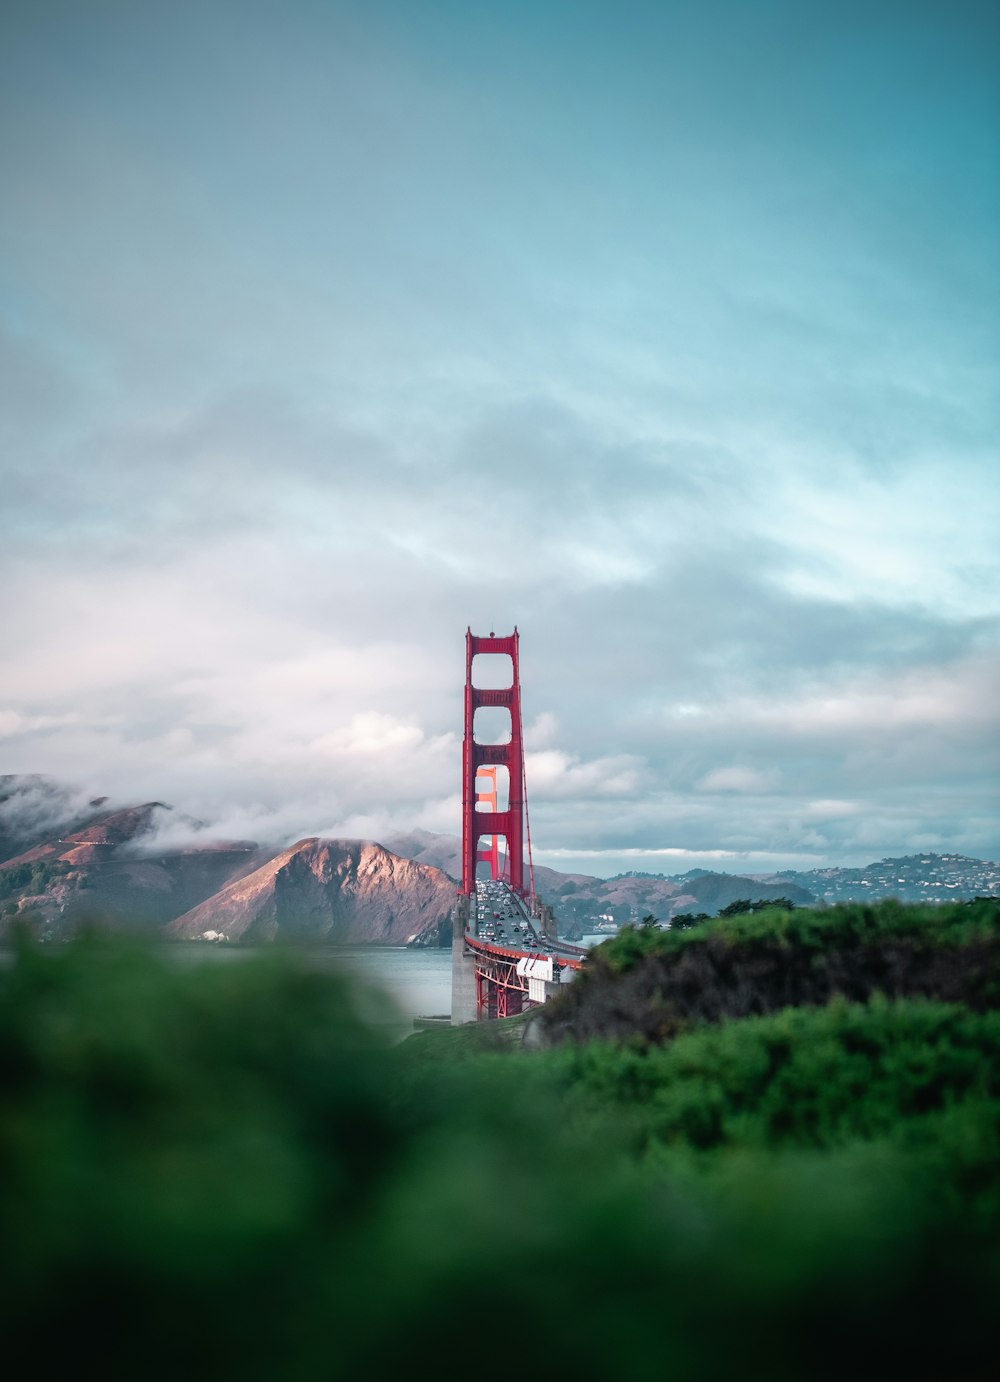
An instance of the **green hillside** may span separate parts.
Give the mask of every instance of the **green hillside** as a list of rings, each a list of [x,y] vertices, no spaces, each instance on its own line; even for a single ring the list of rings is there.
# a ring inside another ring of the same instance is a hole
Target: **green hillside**
[[[941,906],[906,906],[890,899],[873,905],[850,903],[823,910],[766,908],[720,916],[683,930],[632,926],[593,950],[581,977],[543,1011],[542,1026],[550,1038],[663,1041],[696,1023],[754,1016],[789,1006],[823,1004],[837,995],[864,1002],[873,996],[937,998],[966,1004],[977,1010],[1000,1006],[1000,900],[988,898]]]
[[[355,1378],[388,1376],[419,1364],[445,1377],[526,1374],[588,1379],[824,1379],[901,1373],[915,1379],[980,1379],[992,1374],[1000,1283],[1000,1020],[991,968],[999,905],[982,903],[929,917],[913,909],[744,915],[676,934],[632,931],[603,946],[552,1012],[468,1028],[422,1031],[393,1048],[366,1023],[370,999],[290,955],[184,968],[162,950],[91,935],[63,948],[24,946],[0,973],[0,1323],[7,1349],[44,1373],[98,1369],[107,1377]],[[819,993],[833,984],[832,955],[854,955],[853,975],[892,952],[904,973],[963,975],[964,998],[889,993],[871,978],[864,996]],[[709,1021],[695,993],[685,1007],[676,968],[695,956],[751,1010]],[[805,1002],[775,1005],[775,955],[820,986]],[[627,1030],[632,1001],[670,1018],[655,1028]],[[753,998],[755,954],[762,982]]]

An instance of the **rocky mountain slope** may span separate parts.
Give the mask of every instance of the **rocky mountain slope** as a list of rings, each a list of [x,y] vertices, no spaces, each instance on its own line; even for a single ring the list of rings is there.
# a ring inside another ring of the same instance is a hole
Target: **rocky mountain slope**
[[[155,825],[169,809],[158,802],[98,813],[82,828],[51,836],[0,862],[0,918],[7,923],[18,914],[30,915],[39,931],[49,939],[59,939],[90,917],[134,929],[156,930],[259,862],[259,852],[252,842],[226,842],[200,848],[161,850],[155,844]]]
[[[437,939],[439,929],[450,935],[450,916],[456,900],[455,885],[440,869],[403,858],[369,841],[310,838],[297,842],[249,874],[234,881],[169,925],[167,934],[176,938],[240,940],[246,942],[280,940],[301,942],[405,944],[427,934]]]
[[[118,928],[183,937],[254,940],[280,938],[318,941],[402,944],[414,937],[426,945],[450,940],[450,912],[455,900],[455,884],[439,869],[402,859],[372,842],[304,840],[287,849],[262,848],[250,841],[217,842],[204,846],[162,848],[157,830],[174,819],[169,807],[157,802],[111,810],[92,800],[82,816],[62,810],[65,801],[38,780],[8,780],[6,800],[19,808],[6,817],[12,825],[0,841],[7,857],[0,856],[0,938],[20,916],[45,940],[62,940],[88,920]],[[24,791],[11,790],[11,781],[24,786]]]

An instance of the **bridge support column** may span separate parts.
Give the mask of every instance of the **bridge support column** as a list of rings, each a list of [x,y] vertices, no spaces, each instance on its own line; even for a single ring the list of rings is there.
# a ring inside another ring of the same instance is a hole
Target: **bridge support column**
[[[540,932],[547,939],[554,941],[558,940],[557,923],[552,907],[536,899],[535,913],[540,923]]]
[[[521,897],[525,896],[523,842],[523,792],[524,768],[518,654],[519,635],[516,627],[510,636],[477,636],[466,630],[466,673],[462,784],[462,892],[470,896],[475,891],[476,867],[480,857],[479,838],[485,834],[494,842],[500,834],[505,838],[510,887]],[[506,744],[481,744],[474,738],[474,719],[476,710],[483,707],[505,708],[510,712],[511,738]],[[511,684],[504,688],[490,689],[473,686],[473,659],[479,654],[500,654],[511,659]],[[488,795],[477,792],[477,780],[492,768],[494,784],[498,765],[508,770],[508,804],[504,811],[494,810],[478,812],[477,805],[487,801]],[[491,853],[496,843],[491,843],[490,860],[495,878],[496,866]]]
[[[469,896],[461,896],[458,901],[453,916],[451,1025],[456,1026],[476,1021],[478,1017],[475,957],[465,947],[464,936],[468,920],[469,906]]]

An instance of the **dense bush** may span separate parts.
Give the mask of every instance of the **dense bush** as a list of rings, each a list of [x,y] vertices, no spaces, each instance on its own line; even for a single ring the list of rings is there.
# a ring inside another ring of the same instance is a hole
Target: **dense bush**
[[[911,1000],[892,1002],[878,998],[867,1005],[835,1001],[825,1007],[790,1009],[769,1016],[710,1026],[653,1049],[605,1043],[562,1047],[550,1057],[567,1090],[603,1116],[631,1113],[643,1148],[681,1145],[695,1149],[805,1147],[828,1151],[853,1140],[893,1137],[904,1122],[909,1143],[919,1122],[962,1109],[975,1121],[984,1109],[1000,1108],[1000,1011],[977,1015],[962,1007]]]
[[[903,1370],[913,1379],[985,1377],[996,1339],[998,1034],[996,1017],[924,1003],[840,1005],[700,1030],[658,1050],[595,1045],[536,1052],[499,1044],[500,1027],[475,1030],[465,1059],[456,1059],[454,1033],[427,1032],[388,1048],[367,1020],[373,998],[293,958],[233,959],[186,968],[163,952],[87,937],[69,947],[26,949],[0,975],[0,1323],[6,1356],[28,1358],[34,1371],[123,1378],[355,1379],[427,1367],[445,1378],[549,1374],[589,1379],[819,1378]]]
[[[1000,899],[985,896],[974,901],[932,906],[906,905],[890,898],[876,903],[844,903],[828,908],[793,908],[783,898],[776,904],[742,904],[700,924],[695,934],[682,930],[626,927],[590,952],[593,959],[623,973],[649,954],[670,955],[712,937],[731,945],[770,942],[814,950],[860,946],[887,939],[918,939],[930,945],[953,945],[1000,938]]]
[[[837,995],[861,1002],[878,993],[891,997],[919,996],[965,1003],[979,1011],[1000,1006],[1000,900],[983,899],[939,907],[904,906],[892,900],[873,905],[849,904],[821,910],[766,909],[717,917],[681,931],[632,926],[591,951],[581,975],[545,1009],[542,1021],[550,1040],[603,1038],[656,1043],[671,1038],[698,1022],[753,1016],[800,1004],[824,1004]]]

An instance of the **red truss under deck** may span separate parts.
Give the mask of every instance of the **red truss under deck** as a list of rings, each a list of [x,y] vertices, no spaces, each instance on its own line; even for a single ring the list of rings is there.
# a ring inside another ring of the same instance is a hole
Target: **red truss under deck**
[[[477,965],[476,982],[477,1016],[481,1019],[485,1016],[491,1018],[503,1018],[515,1015],[523,1011],[528,988],[527,981],[516,974],[516,962],[502,964],[487,970]]]
[[[476,1019],[512,1016],[535,1004],[528,999],[529,985],[527,975],[518,972],[518,960],[541,960],[546,952],[503,948],[465,935],[465,946],[475,957],[476,999]],[[570,968],[576,970],[581,968],[585,952],[579,950],[575,956],[563,952],[575,948],[564,946],[558,957],[556,969]]]

